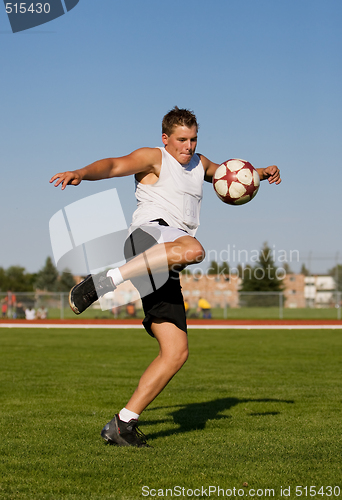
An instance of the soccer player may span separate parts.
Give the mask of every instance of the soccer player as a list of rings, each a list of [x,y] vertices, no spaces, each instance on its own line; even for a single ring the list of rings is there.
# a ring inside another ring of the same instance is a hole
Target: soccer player
[[[137,427],[138,419],[143,410],[152,402],[184,364],[188,356],[188,348],[186,316],[179,278],[179,271],[188,265],[200,262],[205,258],[205,251],[195,236],[199,220],[203,181],[212,182],[212,178],[219,165],[200,154],[196,154],[198,127],[197,118],[190,110],[175,107],[164,116],[162,123],[162,148],[140,148],[126,156],[99,160],[81,169],[55,174],[50,181],[64,190],[67,185],[77,185],[84,180],[90,181],[131,175],[135,176],[137,206],[125,245],[126,263],[118,268],[89,276],[71,290],[69,297],[70,306],[76,314],[80,314],[101,296],[117,287],[124,281],[130,279],[140,291],[145,315],[143,322],[145,328],[150,335],[156,338],[159,344],[159,353],[143,374],[134,393],[125,406],[102,430],[101,435],[107,442],[121,446],[148,446],[145,437]],[[270,184],[279,184],[281,180],[278,167],[274,165],[257,169],[261,180],[267,179]],[[157,288],[152,278],[163,271],[166,262],[168,275],[165,283]],[[142,290],[146,288],[146,276],[152,285],[152,290],[145,297]]]

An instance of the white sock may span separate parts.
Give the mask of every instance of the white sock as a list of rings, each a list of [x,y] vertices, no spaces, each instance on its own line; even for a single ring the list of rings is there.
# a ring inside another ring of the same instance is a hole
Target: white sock
[[[116,287],[120,285],[120,284],[124,282],[124,279],[123,279],[120,271],[119,268],[114,268],[116,269],[111,269],[107,272],[107,276],[111,277],[111,278],[113,282]]]
[[[137,414],[125,408],[124,408],[120,411],[119,415],[119,419],[122,421],[127,423],[128,422],[133,419],[138,420],[139,416],[139,414]]]

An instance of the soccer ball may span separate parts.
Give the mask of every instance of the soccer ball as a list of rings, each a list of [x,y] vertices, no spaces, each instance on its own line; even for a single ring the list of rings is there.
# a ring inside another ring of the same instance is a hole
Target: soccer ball
[[[225,162],[218,167],[213,177],[213,186],[216,193],[221,200],[225,203],[233,205],[241,205],[248,202],[254,198],[258,191],[260,183],[260,179],[257,171],[250,163],[244,160],[236,159],[232,159]]]

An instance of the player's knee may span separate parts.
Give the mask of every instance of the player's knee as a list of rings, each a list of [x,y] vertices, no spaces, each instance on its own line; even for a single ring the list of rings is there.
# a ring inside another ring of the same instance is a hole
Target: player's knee
[[[202,262],[205,258],[205,251],[204,249],[200,244],[198,250],[197,248],[196,258],[196,262]]]
[[[199,263],[203,261],[205,257],[205,251],[201,244],[196,240],[195,240],[191,247],[186,250],[185,255],[185,263],[188,264],[195,263]]]
[[[183,350],[181,354],[180,358],[179,362],[180,361],[181,366],[183,366],[187,360],[189,356],[189,352],[188,348],[187,348]]]
[[[172,244],[170,252],[171,259],[170,259],[174,266],[187,266],[187,265],[201,262],[205,257],[205,252],[201,244],[194,238],[187,237],[186,240],[180,241],[176,241],[176,243]]]
[[[173,352],[169,359],[169,362],[172,367],[172,371],[175,373],[184,365],[188,358],[189,352],[187,347],[181,349],[179,349]]]
[[[175,370],[177,371],[184,365],[188,358],[188,350],[186,350],[179,354],[179,355],[175,361]]]

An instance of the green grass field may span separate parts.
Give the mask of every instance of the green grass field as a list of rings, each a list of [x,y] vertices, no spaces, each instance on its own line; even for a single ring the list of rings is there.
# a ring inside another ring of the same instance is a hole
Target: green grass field
[[[342,330],[189,330],[190,356],[187,363],[165,390],[141,416],[141,427],[153,449],[118,448],[105,444],[100,437],[100,429],[126,402],[144,369],[157,353],[157,343],[142,330],[90,330],[0,329],[1,403],[0,500],[57,500],[109,499],[122,500],[150,498],[188,498],[232,498],[240,496],[261,498],[299,498],[296,486],[302,486],[302,498],[342,498],[341,420]],[[290,486],[290,496],[280,495]]]

